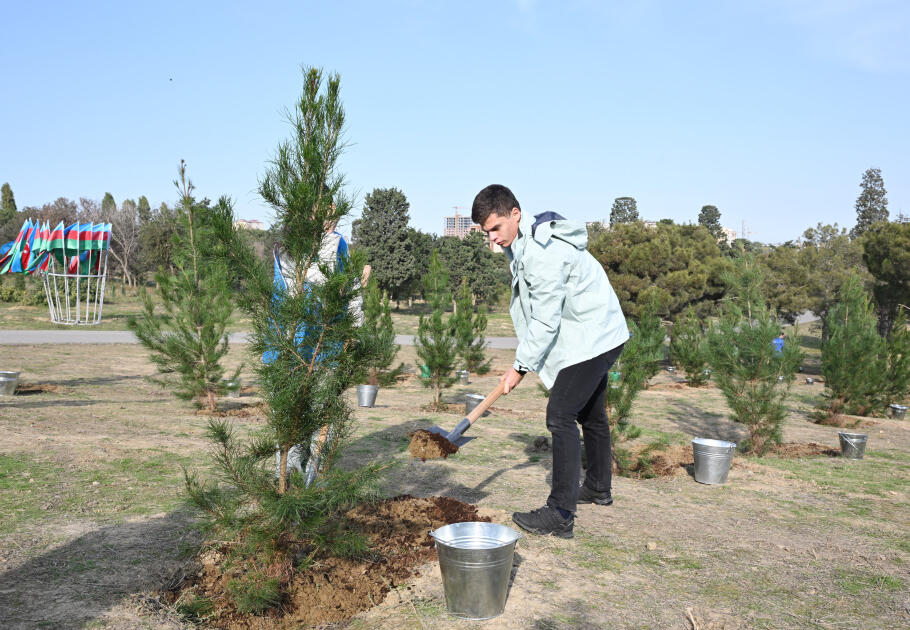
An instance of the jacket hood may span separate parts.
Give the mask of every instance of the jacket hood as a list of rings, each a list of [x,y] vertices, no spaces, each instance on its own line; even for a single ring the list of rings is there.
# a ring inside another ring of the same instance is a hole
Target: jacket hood
[[[579,250],[583,250],[587,247],[588,235],[586,224],[567,220],[550,220],[538,224],[533,232],[533,239],[545,247],[550,239],[557,239],[566,242]]]

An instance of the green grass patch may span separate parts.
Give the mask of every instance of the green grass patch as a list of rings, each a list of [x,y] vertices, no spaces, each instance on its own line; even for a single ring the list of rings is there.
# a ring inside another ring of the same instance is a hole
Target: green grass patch
[[[575,537],[576,543],[574,559],[580,566],[597,571],[608,571],[616,573],[622,572],[627,560],[627,552],[616,547],[606,539],[592,536],[587,534],[579,533]]]
[[[858,595],[867,591],[887,591],[892,592],[904,590],[905,584],[904,580],[895,576],[850,570],[838,570],[836,573],[836,580],[839,586],[847,592],[853,595]]]

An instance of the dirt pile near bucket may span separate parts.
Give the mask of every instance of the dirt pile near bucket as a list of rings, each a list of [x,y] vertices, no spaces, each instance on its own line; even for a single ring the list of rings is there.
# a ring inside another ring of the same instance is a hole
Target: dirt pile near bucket
[[[200,558],[201,566],[195,568],[189,581],[183,583],[178,592],[168,593],[165,598],[169,603],[190,601],[201,598],[215,603],[215,609],[205,621],[205,627],[239,630],[309,627],[341,622],[381,602],[389,591],[416,575],[418,567],[436,559],[436,552],[430,531],[451,523],[470,521],[489,522],[489,518],[480,517],[475,506],[447,497],[418,498],[405,495],[377,503],[355,507],[346,514],[350,527],[369,539],[370,551],[364,558],[341,558],[330,556],[314,558],[309,571],[293,571],[282,579],[284,596],[280,606],[259,616],[240,613],[227,596],[228,585],[238,568],[226,566],[224,551],[207,552]]]
[[[447,458],[448,455],[458,452],[458,446],[449,441],[442,435],[421,429],[408,433],[408,435],[411,439],[409,447],[409,452],[412,458],[418,458],[422,461],[429,459]]]
[[[24,383],[20,382],[16,389],[16,395],[31,395],[47,393],[56,393],[60,394],[69,393],[66,387],[54,384],[48,384],[44,383],[40,384]]]
[[[831,457],[839,456],[841,454],[840,450],[821,444],[812,442],[804,443],[793,442],[791,443],[783,443],[774,447],[769,455],[781,458],[795,458],[817,456],[823,455]]]

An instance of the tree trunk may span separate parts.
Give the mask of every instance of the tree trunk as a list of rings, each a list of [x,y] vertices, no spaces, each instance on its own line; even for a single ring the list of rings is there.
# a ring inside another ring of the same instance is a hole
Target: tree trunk
[[[282,495],[286,493],[287,489],[287,469],[288,449],[284,448],[280,448],[279,471],[278,493]]]

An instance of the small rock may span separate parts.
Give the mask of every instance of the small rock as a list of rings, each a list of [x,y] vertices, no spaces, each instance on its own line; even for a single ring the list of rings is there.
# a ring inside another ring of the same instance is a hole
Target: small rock
[[[646,545],[647,549],[652,551],[657,549],[657,543],[652,541],[649,541]]]
[[[99,486],[100,484],[100,482],[98,481],[93,481],[92,484],[92,486]]]

